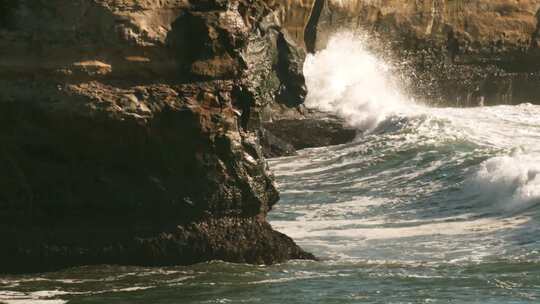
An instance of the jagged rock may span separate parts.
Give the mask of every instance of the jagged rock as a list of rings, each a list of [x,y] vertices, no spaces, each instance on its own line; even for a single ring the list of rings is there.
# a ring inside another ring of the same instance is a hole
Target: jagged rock
[[[242,102],[240,108],[244,109],[246,106],[256,110],[247,111],[243,110],[245,127],[251,130],[259,128],[262,122],[271,120],[284,114],[282,112],[295,113],[298,118],[302,115],[296,108],[302,104],[307,94],[307,90],[303,73],[303,65],[305,58],[305,54],[303,50],[295,45],[293,41],[275,24],[276,15],[270,14],[261,20],[258,30],[262,35],[253,37],[248,41],[246,51],[241,55],[247,67],[244,74],[247,83],[238,94],[238,100]],[[254,100],[255,104],[246,103],[245,100]]]
[[[294,52],[286,46],[276,47],[282,34],[264,1],[185,1],[41,0],[12,2],[1,0],[0,33],[0,170],[0,233],[2,240],[0,255],[0,272],[41,271],[76,265],[110,263],[152,265],[186,264],[215,259],[237,262],[270,263],[314,257],[297,247],[290,238],[273,230],[264,218],[279,198],[256,135],[262,121],[250,118],[263,116],[263,110],[287,106],[275,102],[275,97],[283,88],[300,94],[301,79],[289,76],[296,71],[289,63],[285,71],[276,68],[281,60]],[[260,41],[270,56],[253,57],[250,48],[253,41]],[[250,61],[263,65],[263,75],[255,75]],[[267,84],[246,76],[278,80]],[[291,96],[292,104],[299,104],[300,96]],[[275,34],[266,36],[265,28]]]

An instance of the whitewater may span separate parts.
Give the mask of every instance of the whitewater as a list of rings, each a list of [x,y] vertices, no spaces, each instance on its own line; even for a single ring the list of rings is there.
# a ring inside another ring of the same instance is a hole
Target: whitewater
[[[271,160],[271,166],[276,172],[283,199],[273,216],[273,227],[290,235],[305,248],[337,264],[345,263],[369,265],[375,268],[366,276],[385,277],[384,296],[372,294],[364,299],[366,303],[422,303],[427,302],[488,303],[540,303],[540,236],[540,106],[529,104],[468,108],[441,108],[419,103],[403,94],[392,68],[364,47],[363,38],[349,33],[341,33],[332,38],[327,49],[307,58],[305,70],[309,93],[306,103],[310,107],[339,114],[360,131],[358,138],[351,144],[300,151],[298,156]]]
[[[0,278],[0,303],[367,303],[540,303],[540,106],[529,104],[460,108],[432,107],[409,98],[390,64],[368,50],[362,36],[342,32],[332,38],[327,49],[308,56],[304,70],[309,91],[305,106],[339,115],[358,130],[358,137],[349,144],[298,151],[298,155],[268,160],[281,193],[281,201],[268,216],[274,228],[290,236],[305,249],[319,257],[320,261],[295,261],[273,266],[256,266],[214,262],[185,267],[150,268],[107,266],[80,267],[59,272],[29,276],[9,276]]]

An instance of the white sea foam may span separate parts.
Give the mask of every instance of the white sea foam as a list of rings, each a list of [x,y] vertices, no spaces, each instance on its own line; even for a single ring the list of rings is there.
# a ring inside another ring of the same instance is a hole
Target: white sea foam
[[[40,291],[36,292],[28,293],[13,291],[0,291],[0,303],[11,304],[60,304],[67,303],[67,300],[57,299],[55,297],[60,295],[64,295],[67,293],[57,290],[50,290],[48,291]]]
[[[67,300],[53,299],[12,299],[6,300],[0,299],[0,303],[11,304],[63,304],[68,302]]]
[[[372,130],[384,119],[393,114],[410,112],[414,104],[402,94],[392,78],[389,66],[366,49],[363,42],[366,38],[352,33],[344,32],[333,36],[328,43],[328,47],[314,55],[309,55],[304,66],[304,72],[306,76],[307,86],[309,91],[306,102],[306,106],[317,108],[324,111],[334,112],[345,117],[351,124],[362,130]]]
[[[316,240],[325,239],[330,237],[334,238],[338,237],[345,242],[353,240],[358,241],[379,240],[427,236],[444,235],[449,236],[479,234],[497,231],[501,229],[516,227],[525,223],[530,219],[526,217],[504,218],[506,219],[492,218],[487,218],[455,220],[459,218],[444,218],[428,222],[418,221],[404,221],[398,222],[402,227],[384,226],[388,223],[381,219],[375,220],[315,220],[292,223],[284,221],[272,221],[274,227],[300,241],[307,239],[312,240]]]
[[[366,36],[345,32],[334,35],[330,40],[327,48],[315,54],[308,56],[304,67],[309,93],[306,102],[307,106],[336,113],[346,118],[349,123],[363,130],[385,133],[401,130],[397,135],[386,135],[395,147],[387,153],[399,150],[402,145],[429,145],[434,146],[451,142],[467,142],[478,146],[492,149],[522,151],[509,156],[494,157],[481,164],[464,185],[464,190],[470,194],[481,196],[482,200],[496,203],[508,210],[517,210],[528,207],[540,201],[540,107],[527,104],[516,106],[503,106],[467,109],[437,109],[419,105],[403,94],[392,75],[388,64],[364,47]],[[320,172],[347,164],[335,162],[323,168],[310,167],[278,174],[299,174]],[[399,174],[394,174],[396,179],[402,179],[406,177]],[[526,154],[522,149],[534,151]],[[348,162],[358,162],[355,158]],[[423,173],[419,171],[410,175]],[[305,164],[305,160],[297,165]]]
[[[466,185],[466,191],[478,195],[483,202],[492,202],[498,207],[502,208],[506,211],[519,211],[533,206],[540,203],[540,157],[524,154],[526,155],[516,154],[518,155],[503,156],[491,158],[481,164],[478,170],[468,181]]]

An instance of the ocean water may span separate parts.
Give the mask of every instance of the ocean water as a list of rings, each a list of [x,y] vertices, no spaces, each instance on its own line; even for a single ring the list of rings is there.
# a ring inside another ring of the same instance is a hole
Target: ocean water
[[[53,273],[30,275],[0,276],[0,303],[374,303],[540,303],[540,106],[529,104],[471,108],[436,108],[420,104],[404,95],[393,77],[391,67],[364,49],[361,38],[343,32],[333,38],[329,48],[309,57],[305,69],[309,90],[307,106],[341,115],[360,130],[355,142],[344,145],[304,150],[297,156],[269,160],[283,198],[270,215],[272,226],[292,237],[303,247],[320,257],[321,261],[294,261],[272,266],[239,265],[216,261],[187,267],[150,268],[107,266],[80,267]]]

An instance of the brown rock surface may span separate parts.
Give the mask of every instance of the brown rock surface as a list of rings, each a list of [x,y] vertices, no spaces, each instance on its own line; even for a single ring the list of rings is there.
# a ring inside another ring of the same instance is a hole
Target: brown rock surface
[[[306,93],[291,54],[295,47],[288,44],[265,1],[176,0],[154,1],[116,0],[44,0],[18,1],[0,0],[0,203],[0,232],[2,243],[0,254],[0,272],[41,271],[76,265],[103,263],[154,265],[187,264],[216,259],[235,262],[274,263],[289,259],[314,257],[299,248],[291,239],[273,230],[264,218],[279,197],[261,151],[256,132],[267,112],[277,109],[294,112]]]

